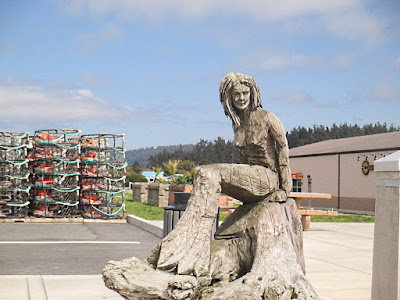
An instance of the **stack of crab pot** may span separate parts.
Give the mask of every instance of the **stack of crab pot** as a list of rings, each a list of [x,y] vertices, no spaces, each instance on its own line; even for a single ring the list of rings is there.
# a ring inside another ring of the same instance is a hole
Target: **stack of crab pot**
[[[39,217],[70,217],[77,214],[79,199],[79,162],[80,146],[79,142],[80,134],[80,130],[68,129],[49,129],[35,131],[33,152],[29,155],[32,161],[32,182],[34,187],[32,209],[32,215]]]
[[[124,138],[124,134],[91,134],[89,135],[82,135],[81,142],[80,197],[81,212],[83,217],[88,218],[98,218],[103,219],[122,218],[124,215],[124,196],[125,170],[127,165],[125,161]]]
[[[29,192],[31,188],[29,182],[29,175],[27,155],[27,150],[29,146],[28,139],[29,134],[22,132],[5,132],[1,131],[0,134],[0,218],[22,218],[27,216],[29,204]]]

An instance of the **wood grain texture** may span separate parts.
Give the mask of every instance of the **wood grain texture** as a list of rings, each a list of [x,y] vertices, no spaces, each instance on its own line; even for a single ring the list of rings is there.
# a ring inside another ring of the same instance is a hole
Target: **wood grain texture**
[[[133,258],[119,262],[109,262],[102,273],[106,286],[118,292],[128,299],[295,299],[319,299],[315,292],[305,277],[302,228],[295,201],[288,197],[292,186],[287,143],[282,123],[274,114],[261,108],[261,97],[257,85],[251,77],[238,73],[230,73],[222,81],[220,87],[221,102],[227,115],[231,118],[235,137],[234,144],[240,149],[242,164],[216,164],[198,167],[195,171],[193,191],[184,214],[173,231],[160,242],[145,262]],[[218,200],[220,192],[240,200],[244,203],[229,216],[215,234],[215,240],[211,242],[211,230],[218,211]]]
[[[302,240],[302,228],[294,200],[290,199],[283,203],[271,202],[267,199],[273,199],[273,194],[264,201],[240,206],[233,214],[229,216],[216,233],[214,241],[207,240],[210,247],[210,256],[208,260],[208,272],[201,275],[178,275],[176,271],[167,270],[163,271],[156,268],[152,264],[133,258],[117,262],[109,262],[103,272],[103,276],[106,286],[118,292],[128,299],[259,299],[319,299],[312,287],[305,277],[305,270]],[[192,257],[195,265],[202,259],[202,253],[197,257]]]

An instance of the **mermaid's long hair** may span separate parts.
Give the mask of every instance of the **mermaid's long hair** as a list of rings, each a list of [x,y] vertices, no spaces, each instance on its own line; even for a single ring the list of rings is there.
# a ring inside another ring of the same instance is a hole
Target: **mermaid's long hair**
[[[259,89],[256,83],[253,78],[244,74],[232,72],[226,75],[224,79],[221,81],[220,88],[220,100],[224,108],[225,114],[231,119],[234,126],[240,126],[240,119],[233,105],[231,97],[231,90],[233,86],[239,83],[244,84],[250,88],[250,109],[253,110],[258,107],[262,107],[261,102],[261,97]]]

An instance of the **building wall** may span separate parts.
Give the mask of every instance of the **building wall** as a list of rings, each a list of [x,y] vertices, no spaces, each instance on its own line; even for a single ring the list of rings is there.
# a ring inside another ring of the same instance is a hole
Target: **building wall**
[[[329,193],[333,195],[337,195],[338,185],[337,186],[338,178],[338,161],[336,155],[331,155],[327,156],[318,156],[308,157],[294,158],[290,158],[290,164],[291,172],[298,172],[303,174],[303,183],[302,192],[308,192],[307,183],[307,175],[310,175],[312,179],[312,192]]]
[[[329,193],[332,195],[332,199],[314,199],[304,200],[302,204],[305,206],[331,208],[338,208],[346,210],[354,210],[374,212],[375,206],[375,194],[377,181],[375,172],[371,170],[367,176],[362,173],[362,163],[367,155],[361,154],[340,154],[340,173],[338,173],[339,155],[330,155],[294,158],[290,158],[290,163],[291,171],[303,173],[303,192],[308,192],[307,181],[307,175],[310,175],[312,179],[312,192]],[[377,153],[368,153],[368,160],[372,165],[375,155],[382,157]]]

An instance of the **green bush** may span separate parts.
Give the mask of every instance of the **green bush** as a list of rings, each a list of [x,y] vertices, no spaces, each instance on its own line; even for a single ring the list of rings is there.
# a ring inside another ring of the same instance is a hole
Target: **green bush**
[[[190,176],[188,175],[183,175],[176,178],[176,179],[171,182],[171,183],[178,184],[193,184],[193,182]]]
[[[181,175],[174,180],[168,181],[160,181],[161,183],[168,184],[189,184],[189,185],[193,184],[193,180],[192,180],[191,176],[187,175]]]
[[[126,175],[126,181],[127,183],[132,182],[147,182],[147,181],[146,177],[141,174],[135,173],[131,173]]]

